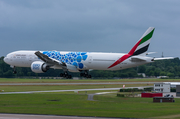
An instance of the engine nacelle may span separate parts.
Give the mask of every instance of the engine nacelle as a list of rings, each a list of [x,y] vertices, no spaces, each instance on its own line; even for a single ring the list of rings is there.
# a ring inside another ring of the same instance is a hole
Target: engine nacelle
[[[46,65],[46,63],[40,61],[36,61],[32,63],[31,66],[31,70],[36,73],[42,73],[46,72],[49,68],[50,67]]]

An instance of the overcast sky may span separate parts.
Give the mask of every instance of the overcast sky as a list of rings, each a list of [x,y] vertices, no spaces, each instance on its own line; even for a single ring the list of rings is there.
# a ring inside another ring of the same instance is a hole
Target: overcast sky
[[[130,50],[143,34],[149,26],[155,27],[155,31],[153,35],[148,52],[159,52],[150,56],[160,57],[163,51],[165,56],[169,56],[180,57],[180,0],[0,0],[0,56],[4,56],[10,52],[20,50],[47,50],[68,51],[113,52],[126,53]]]

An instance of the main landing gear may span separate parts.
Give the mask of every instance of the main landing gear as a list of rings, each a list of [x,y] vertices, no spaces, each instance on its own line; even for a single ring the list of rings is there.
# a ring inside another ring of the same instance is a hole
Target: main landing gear
[[[67,79],[71,79],[73,77],[66,72],[63,73],[62,74],[61,72],[60,77],[63,77]]]
[[[82,77],[91,78],[91,75],[89,75],[87,70],[85,71],[83,72],[85,73],[80,73],[81,78]]]
[[[71,74],[70,76],[66,70],[65,72],[60,74],[60,77],[63,77],[67,79],[71,79],[72,78]],[[82,77],[91,78],[91,75],[89,75],[87,70],[83,72],[81,70],[80,76]]]

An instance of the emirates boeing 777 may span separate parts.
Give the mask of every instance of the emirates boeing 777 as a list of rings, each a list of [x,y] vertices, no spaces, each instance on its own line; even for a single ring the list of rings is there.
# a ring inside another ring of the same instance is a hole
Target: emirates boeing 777
[[[68,70],[70,72],[80,72],[80,75],[91,79],[91,75],[87,74],[89,70],[120,70],[133,67],[153,62],[156,60],[170,59],[174,59],[171,57],[159,58],[147,57],[147,51],[155,28],[153,27],[149,27],[140,39],[128,53],[112,53],[90,52],[75,52],[53,51],[17,51],[9,53],[4,59],[4,61],[8,64],[13,68],[14,68],[14,73],[16,73],[15,67],[30,67],[33,72],[38,73],[43,73],[50,69],[50,68],[59,69],[63,69],[64,73],[61,73],[60,76],[63,77],[67,78],[71,78],[71,75],[68,74]]]

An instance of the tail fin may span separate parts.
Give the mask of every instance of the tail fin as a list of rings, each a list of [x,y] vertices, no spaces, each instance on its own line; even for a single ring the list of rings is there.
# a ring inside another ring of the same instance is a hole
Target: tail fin
[[[140,39],[130,51],[128,54],[131,56],[140,55],[144,54],[145,56],[145,54],[148,49],[151,39],[152,36],[155,28],[153,27],[149,27],[146,31],[142,36]]]
[[[155,28],[153,27],[149,27],[140,39],[130,51],[129,53],[124,55],[115,62],[110,66],[108,68],[114,67],[115,66],[119,64],[128,58],[132,56],[146,54],[146,52],[148,49],[150,42],[152,36]]]

